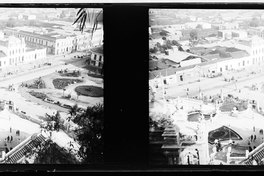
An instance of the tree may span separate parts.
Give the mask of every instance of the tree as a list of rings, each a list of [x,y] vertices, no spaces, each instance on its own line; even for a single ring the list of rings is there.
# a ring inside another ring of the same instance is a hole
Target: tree
[[[66,119],[69,121],[72,120],[74,117],[75,119],[75,117],[80,109],[76,103],[74,106],[73,105],[69,111],[70,116]]]
[[[158,42],[157,41],[156,45],[159,49],[161,46],[162,45]]]
[[[163,30],[163,32],[162,30],[159,34],[162,36],[167,36],[167,34],[168,32]]]
[[[96,105],[91,107],[87,107],[87,108],[83,113],[77,114],[73,121],[75,123],[79,126],[79,128],[75,130],[76,137],[80,145],[80,149],[78,152],[79,156],[83,159],[83,163],[101,163],[103,160],[103,151],[104,141],[103,137],[104,121],[104,108],[102,104],[98,104]]]
[[[260,22],[260,20],[258,18],[254,17],[255,18],[251,18],[253,19],[251,20],[249,25],[252,27],[258,27]]]
[[[46,119],[47,123],[45,127],[44,128],[49,131],[58,131],[63,128],[63,120],[62,120],[59,112],[57,110],[57,113],[53,115],[50,115],[46,113]]]
[[[199,23],[196,27],[196,29],[203,29],[203,26],[200,24]]]
[[[184,51],[182,47],[180,45],[178,48],[179,51]]]
[[[158,51],[157,47],[153,47],[155,48],[150,48],[150,53],[154,53],[154,54],[158,52]]]
[[[33,154],[37,155],[35,157],[34,164],[77,164],[79,163],[73,155],[69,152],[65,150],[64,150],[51,140],[48,140],[44,142],[46,143],[39,144],[37,148],[32,151],[32,155]]]
[[[190,33],[190,38],[193,42],[193,40],[197,40],[198,38],[198,34],[197,30],[191,30]]]
[[[180,46],[180,45],[176,40],[172,40],[171,44],[176,46]]]
[[[44,88],[45,86],[45,84],[41,77],[40,77],[36,80],[35,80],[34,84],[37,85],[37,89]]]
[[[95,10],[96,9],[80,8],[78,12],[77,13],[77,17],[73,24],[79,24],[79,28],[82,33],[87,23],[91,25],[92,26],[91,35],[91,40],[93,37],[94,31],[96,31],[98,26],[99,22],[102,22],[102,10],[100,10],[97,14]]]

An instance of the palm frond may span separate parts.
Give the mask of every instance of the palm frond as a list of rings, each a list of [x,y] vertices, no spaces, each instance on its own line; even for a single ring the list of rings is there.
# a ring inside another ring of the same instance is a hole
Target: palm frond
[[[79,23],[79,28],[82,33],[87,23],[92,25],[91,36],[92,39],[93,37],[93,33],[97,30],[98,24],[98,19],[101,14],[102,14],[102,10],[99,11],[99,13],[96,13],[95,9],[91,9],[81,8],[77,13],[77,18],[74,22],[73,24]]]

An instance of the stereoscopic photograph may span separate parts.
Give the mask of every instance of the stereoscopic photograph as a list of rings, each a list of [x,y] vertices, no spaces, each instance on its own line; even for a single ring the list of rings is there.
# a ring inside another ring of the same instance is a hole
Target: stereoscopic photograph
[[[104,61],[103,46],[103,10],[94,8],[0,8],[0,96],[0,164],[80,164],[101,163],[103,159],[103,135],[104,110],[103,99],[104,95],[103,84],[103,65]]]
[[[149,9],[149,144],[150,156],[149,160],[151,165],[262,165],[264,161],[264,137],[263,133],[264,125],[264,78],[264,10],[214,9]]]

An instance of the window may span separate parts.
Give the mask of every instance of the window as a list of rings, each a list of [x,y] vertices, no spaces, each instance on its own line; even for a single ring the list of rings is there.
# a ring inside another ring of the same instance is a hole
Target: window
[[[101,54],[99,57],[99,61],[101,62],[102,58]]]

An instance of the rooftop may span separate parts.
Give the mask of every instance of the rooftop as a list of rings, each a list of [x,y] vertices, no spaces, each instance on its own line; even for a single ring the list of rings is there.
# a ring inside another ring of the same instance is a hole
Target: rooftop
[[[166,69],[151,71],[149,73],[149,78],[150,80],[155,78],[157,76],[161,74],[162,76],[166,76],[175,74],[177,72],[184,70],[195,68],[197,66],[203,66],[218,63],[216,62],[226,61],[224,60],[238,59],[242,57],[250,55],[245,51],[237,51],[239,52],[230,53],[230,56],[228,57],[223,57],[225,58],[218,56],[218,59],[214,54],[213,57],[206,62],[203,62],[199,64],[176,68],[170,67]],[[217,59],[212,59],[215,58]]]
[[[100,54],[103,54],[103,44],[102,46],[94,48],[91,49],[92,52]]]
[[[1,59],[2,57],[6,57],[6,54],[2,51],[0,51],[0,55]]]

